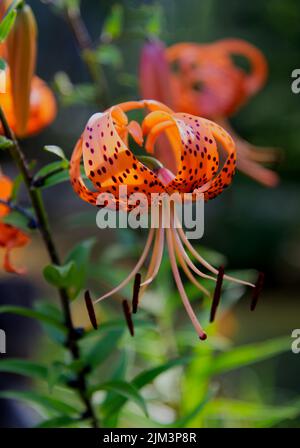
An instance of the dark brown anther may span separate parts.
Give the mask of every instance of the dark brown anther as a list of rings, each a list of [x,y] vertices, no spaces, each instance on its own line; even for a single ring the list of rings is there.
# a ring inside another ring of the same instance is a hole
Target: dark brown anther
[[[205,341],[207,339],[207,335],[204,331],[202,334],[203,335],[199,335],[199,339],[202,341]]]
[[[134,325],[132,320],[132,316],[131,314],[129,305],[127,300],[123,300],[122,304],[123,308],[123,310],[128,328],[131,335],[132,336],[134,336]]]
[[[220,302],[221,292],[222,285],[224,276],[224,267],[220,266],[217,278],[217,280],[212,303],[210,317],[210,322],[213,322],[215,318],[218,306]]]
[[[133,290],[132,308],[132,312],[135,314],[137,313],[139,300],[139,294],[141,282],[141,274],[139,273],[137,273],[135,277],[134,285]]]
[[[254,311],[256,307],[259,297],[263,288],[265,275],[263,274],[265,273],[260,272],[254,289],[253,290],[251,303],[250,308],[251,311]]]
[[[94,329],[96,329],[98,328],[97,321],[93,304],[90,294],[89,290],[88,290],[86,291],[85,292],[85,302],[88,313],[90,320],[91,323]]]

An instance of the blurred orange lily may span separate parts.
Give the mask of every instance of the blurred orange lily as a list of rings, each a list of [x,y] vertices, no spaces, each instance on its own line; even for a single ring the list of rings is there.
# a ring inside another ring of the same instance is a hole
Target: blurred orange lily
[[[165,102],[177,111],[182,111],[212,119],[228,130],[236,142],[238,151],[237,168],[258,181],[268,186],[275,186],[278,182],[278,176],[272,171],[263,167],[260,163],[272,162],[277,158],[275,150],[268,148],[258,148],[250,144],[237,135],[230,126],[227,118],[234,113],[256,93],[260,90],[266,81],[267,73],[267,64],[262,52],[249,43],[238,39],[227,39],[208,44],[184,43],[176,44],[164,50],[161,43],[157,41],[147,42],[142,50],[140,68],[140,86],[143,97],[153,98]],[[247,60],[251,68],[249,73],[237,66],[232,59],[234,55],[241,56]],[[166,87],[163,93],[157,86],[162,84]],[[166,61],[169,66],[166,70]]]
[[[10,225],[5,223],[2,218],[6,216],[10,211],[9,207],[0,203],[0,247],[5,248],[4,262],[3,266],[6,271],[11,273],[22,274],[26,271],[24,269],[16,268],[11,264],[10,257],[11,251],[15,248],[23,247],[30,241],[29,237],[20,230]],[[0,200],[6,202],[10,199],[12,192],[13,185],[11,180],[7,177],[1,174],[0,175]]]
[[[33,135],[39,132],[52,123],[55,118],[57,111],[56,102],[53,93],[46,83],[36,76],[33,78],[31,86],[29,117],[25,134],[19,134],[16,119],[15,117],[11,83],[9,75],[9,71],[7,71],[6,92],[4,93],[0,93],[0,104],[4,111],[10,126],[19,137],[23,137]],[[0,132],[3,133],[2,127],[0,124]]]
[[[229,134],[217,124],[209,120],[188,114],[174,112],[168,107],[156,101],[144,100],[118,104],[102,113],[97,113],[90,118],[85,129],[74,150],[71,160],[70,176],[72,185],[75,191],[84,201],[100,206],[97,200],[100,194],[107,198],[106,205],[116,209],[130,210],[127,200],[134,193],[143,193],[150,205],[153,193],[158,193],[167,198],[173,193],[202,193],[207,201],[219,195],[231,182],[235,171],[236,157],[235,145]],[[135,276],[134,301],[133,307],[136,312],[137,297],[142,295],[158,274],[163,254],[165,238],[166,237],[170,261],[175,282],[184,306],[195,328],[200,339],[205,339],[206,335],[199,322],[192,308],[184,288],[177,264],[181,267],[191,282],[206,295],[211,295],[196,277],[205,278],[217,282],[213,303],[214,313],[221,293],[222,278],[256,288],[254,284],[225,275],[223,269],[218,270],[205,260],[192,246],[182,228],[177,225],[177,215],[172,208],[170,226],[166,229],[162,224],[164,217],[163,202],[159,207],[159,226],[150,228],[143,253],[133,270],[121,284],[97,300],[98,302],[116,293],[130,282]],[[164,133],[169,142],[168,149],[175,160],[177,170],[171,171],[170,167],[159,165],[152,169],[131,151],[128,144],[128,134],[149,154],[153,155],[155,142]],[[141,124],[135,121],[129,121],[126,113],[135,109],[142,109],[147,113]],[[141,283],[140,271],[151,251],[152,253],[145,280]],[[88,188],[81,175],[80,166],[82,157],[86,176],[93,185],[93,189]],[[219,151],[221,147],[227,156],[223,167],[219,170]],[[203,273],[192,261],[188,252],[210,273]],[[120,194],[120,186],[127,186],[126,198]]]
[[[56,102],[53,93],[46,84],[41,79],[34,75],[36,62],[37,44],[37,28],[34,15],[29,5],[24,3],[17,8],[16,19],[7,39],[4,44],[0,46],[0,56],[7,60],[9,67],[6,71],[6,88],[5,93],[0,93],[0,104],[4,111],[10,126],[19,137],[25,137],[39,132],[53,121],[56,115]],[[1,4],[0,13],[0,17],[4,16],[8,9],[12,4],[12,0],[4,0]],[[1,125],[0,126],[0,133],[3,133]]]

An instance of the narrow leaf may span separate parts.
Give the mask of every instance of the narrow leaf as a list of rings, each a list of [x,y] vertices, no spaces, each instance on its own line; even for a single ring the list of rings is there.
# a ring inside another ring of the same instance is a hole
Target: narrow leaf
[[[19,400],[31,406],[36,407],[47,412],[51,411],[59,414],[72,415],[78,415],[78,409],[62,401],[37,392],[31,391],[0,391],[0,398]]]
[[[120,395],[126,399],[126,400],[130,400],[136,403],[142,410],[147,416],[146,404],[143,398],[139,393],[136,387],[129,383],[122,381],[112,381],[102,384],[98,385],[97,390],[101,390],[112,391]]]
[[[285,337],[274,339],[259,343],[245,345],[245,346],[234,348],[227,352],[218,355],[211,364],[209,374],[222,374],[231,370],[243,367],[244,366],[264,360],[290,350],[290,339]]]
[[[60,322],[52,318],[47,315],[37,311],[27,308],[19,306],[15,306],[5,305],[0,307],[0,314],[8,313],[11,314],[16,314],[25,317],[31,318],[50,325],[57,328],[62,331],[65,332],[66,330],[63,324]]]
[[[67,288],[72,286],[72,280],[74,277],[75,267],[75,263],[72,261],[64,265],[60,266],[52,264],[45,267],[43,271],[44,276],[47,282],[57,287],[62,288],[66,287]]]
[[[48,369],[44,366],[34,362],[28,360],[16,359],[4,359],[0,361],[0,372],[5,372],[23,375],[28,376],[32,378],[40,379],[44,380],[46,378]]]
[[[67,159],[63,150],[63,149],[58,146],[54,145],[46,145],[45,147],[44,145],[44,150],[53,154],[54,154],[60,158],[67,161]]]

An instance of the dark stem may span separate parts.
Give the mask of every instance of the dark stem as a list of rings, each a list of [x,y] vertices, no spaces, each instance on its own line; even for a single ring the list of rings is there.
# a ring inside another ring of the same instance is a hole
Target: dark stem
[[[65,11],[66,19],[73,33],[81,52],[81,57],[87,68],[96,88],[97,96],[97,103],[102,107],[107,108],[109,105],[109,92],[107,80],[104,72],[100,64],[96,61],[93,47],[93,43],[88,30],[82,18],[79,7],[67,7]]]
[[[10,149],[11,155],[17,166],[22,176],[38,221],[38,228],[40,232],[52,263],[58,265],[62,265],[52,237],[47,215],[40,192],[32,186],[32,178],[24,155],[17,140],[6,119],[4,112],[0,105],[0,120],[2,124],[5,136],[15,144]],[[80,354],[76,331],[73,323],[70,306],[70,298],[67,289],[61,288],[58,290],[66,327],[68,331],[66,346],[69,349],[74,360],[80,359]],[[98,428],[98,423],[97,418],[88,395],[86,377],[86,373],[83,369],[78,375],[78,381],[77,390],[86,408],[86,417],[90,418],[93,427]]]

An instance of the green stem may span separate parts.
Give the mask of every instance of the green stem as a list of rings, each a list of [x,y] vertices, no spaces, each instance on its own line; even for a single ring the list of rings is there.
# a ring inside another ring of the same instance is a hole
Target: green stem
[[[85,24],[82,18],[79,7],[68,7],[66,10],[66,18],[69,25],[72,30],[81,52],[81,57],[87,68],[96,88],[97,96],[97,102],[100,107],[104,107],[106,109],[109,105],[109,89],[107,80],[101,64],[97,63],[94,53],[92,40]]]
[[[47,214],[45,209],[40,191],[32,186],[32,177],[27,164],[25,157],[17,140],[7,121],[5,114],[0,105],[0,120],[2,124],[5,136],[13,142],[13,146],[10,149],[11,155],[17,166],[22,176],[38,221],[38,227],[52,263],[58,265],[62,264],[53,240],[50,228]],[[66,345],[70,352],[73,359],[76,360],[80,359],[80,353],[76,331],[73,323],[70,306],[70,298],[67,289],[61,288],[58,290],[66,327],[68,331],[68,335]],[[86,408],[85,416],[91,420],[93,427],[98,428],[98,421],[88,395],[86,373],[83,369],[78,375],[78,379],[77,390]]]

